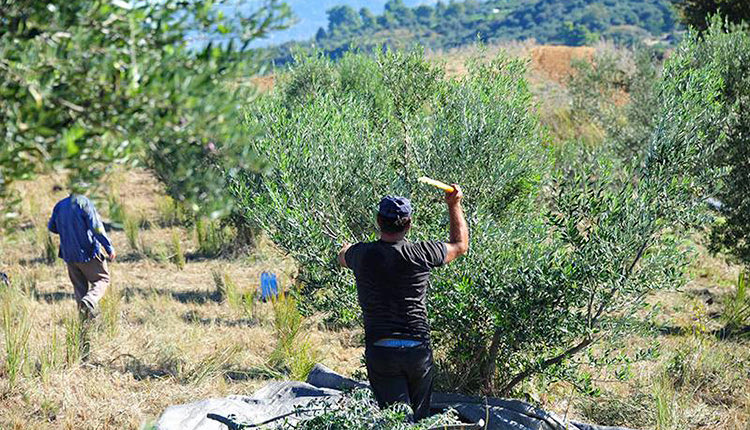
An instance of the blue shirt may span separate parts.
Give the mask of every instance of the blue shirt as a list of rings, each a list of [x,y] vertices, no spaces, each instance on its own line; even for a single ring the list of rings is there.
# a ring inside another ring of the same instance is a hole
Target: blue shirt
[[[114,249],[104,229],[103,223],[92,202],[83,195],[71,194],[70,196],[58,202],[55,206],[47,228],[52,232],[60,235],[60,242],[59,257],[69,263],[89,261],[102,252],[102,246],[108,255],[113,253]]]

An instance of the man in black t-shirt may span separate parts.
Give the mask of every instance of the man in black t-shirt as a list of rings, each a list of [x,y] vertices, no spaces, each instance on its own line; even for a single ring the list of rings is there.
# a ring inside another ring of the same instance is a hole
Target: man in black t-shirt
[[[450,220],[450,238],[448,242],[435,241],[411,242],[404,239],[411,225],[412,207],[407,198],[386,196],[380,202],[377,219],[380,230],[380,240],[373,242],[344,245],[338,256],[340,265],[354,270],[359,302],[363,312],[366,347],[365,353],[368,376],[375,396],[381,408],[397,403],[404,403],[412,406],[415,421],[428,416],[433,382],[433,360],[430,345],[430,329],[427,318],[426,297],[430,270],[450,262],[468,251],[468,230],[461,205],[462,193],[458,185],[452,184],[454,191],[445,195]]]

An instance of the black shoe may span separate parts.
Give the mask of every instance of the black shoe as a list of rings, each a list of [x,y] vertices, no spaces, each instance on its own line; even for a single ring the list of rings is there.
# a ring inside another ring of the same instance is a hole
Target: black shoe
[[[81,311],[87,319],[95,319],[98,315],[98,309],[96,305],[94,305],[91,301],[84,297],[81,301]]]

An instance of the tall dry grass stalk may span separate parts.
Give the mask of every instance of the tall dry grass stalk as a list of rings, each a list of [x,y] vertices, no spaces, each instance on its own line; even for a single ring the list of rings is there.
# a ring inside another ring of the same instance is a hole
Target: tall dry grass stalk
[[[733,294],[728,297],[724,305],[723,319],[725,320],[725,329],[728,334],[741,330],[750,323],[750,291],[747,290],[750,283],[750,268],[746,271],[740,271],[736,284],[736,289]]]
[[[0,299],[2,299],[1,315],[4,335],[5,339],[5,371],[7,378],[9,389],[13,389],[18,381],[19,376],[21,376],[28,361],[29,343],[29,337],[31,329],[30,313],[24,297],[16,291],[9,289],[4,289],[0,295]]]
[[[59,368],[61,364],[60,351],[60,343],[58,337],[56,325],[52,324],[49,332],[49,336],[39,352],[37,369],[39,377],[45,385],[49,383],[50,376],[53,371]]]
[[[221,254],[236,237],[236,233],[228,226],[221,226],[220,222],[200,218],[196,220],[195,227],[196,237],[198,244],[198,253],[202,255],[211,256],[216,256]]]
[[[121,317],[121,304],[122,296],[121,292],[117,287],[110,285],[107,292],[100,302],[100,309],[101,313],[98,320],[99,325],[110,339],[116,336],[119,330],[119,325]]]
[[[292,379],[304,380],[317,361],[318,354],[312,343],[303,333],[304,321],[294,298],[288,295],[282,290],[278,297],[272,300],[274,314],[273,325],[277,341],[277,345],[271,356],[271,361],[278,366],[286,367]]]
[[[136,253],[140,253],[143,249],[140,239],[139,235],[141,222],[138,218],[130,214],[126,213],[123,223],[123,227],[125,231],[127,242],[131,250]]]
[[[65,340],[66,364],[70,367],[74,367],[82,361],[87,360],[90,352],[89,322],[85,321],[80,312],[75,311],[64,318],[63,322],[65,329]]]
[[[677,419],[676,415],[677,397],[674,387],[671,382],[667,377],[660,375],[655,380],[653,386],[653,393],[655,405],[656,430],[675,430],[675,427]]]
[[[171,259],[174,264],[181,270],[185,268],[186,261],[184,253],[182,249],[180,236],[177,230],[173,230],[171,234]]]
[[[43,262],[50,265],[55,263],[58,255],[58,249],[50,232],[49,232],[44,218],[36,220],[34,229],[35,235],[35,243],[39,250],[40,256]]]

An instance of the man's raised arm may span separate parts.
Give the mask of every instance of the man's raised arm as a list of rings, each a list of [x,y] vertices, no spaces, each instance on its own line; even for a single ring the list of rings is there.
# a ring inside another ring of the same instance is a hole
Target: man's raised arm
[[[445,260],[446,264],[452,261],[459,256],[464,254],[468,251],[469,245],[469,239],[468,226],[466,222],[461,204],[461,199],[463,198],[463,194],[460,188],[457,184],[451,184],[454,189],[451,193],[446,192],[445,200],[448,207],[450,223],[450,235],[449,240],[446,244],[447,252]]]
[[[351,246],[352,245],[348,243],[344,243],[341,249],[338,254],[338,258],[337,256],[338,261],[341,266],[346,268],[348,267],[346,263],[345,256],[346,252]]]

